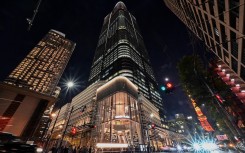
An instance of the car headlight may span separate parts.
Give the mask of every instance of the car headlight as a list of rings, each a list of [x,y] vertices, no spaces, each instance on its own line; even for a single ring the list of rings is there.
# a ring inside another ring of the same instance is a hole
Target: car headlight
[[[40,147],[36,148],[36,152],[38,153],[42,153],[43,152],[43,148],[38,148]]]

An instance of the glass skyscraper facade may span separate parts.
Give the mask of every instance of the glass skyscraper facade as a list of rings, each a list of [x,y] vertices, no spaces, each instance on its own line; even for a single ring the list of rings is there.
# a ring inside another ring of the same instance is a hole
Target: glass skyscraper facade
[[[5,83],[14,85],[20,87],[27,88],[34,91],[44,94],[49,95],[53,95],[59,80],[70,58],[75,47],[75,43],[65,38],[65,34],[55,30],[50,30],[46,36],[38,43],[24,59],[12,72],[5,80]]]
[[[164,116],[162,100],[158,91],[158,87],[151,65],[147,51],[144,45],[143,39],[141,35],[135,18],[127,9],[123,2],[118,2],[115,6],[112,12],[105,17],[101,32],[95,53],[94,59],[92,64],[91,71],[89,78],[89,83],[91,84],[100,80],[105,80],[109,81],[117,76],[125,76],[136,85],[137,85],[141,94],[148,99],[160,110],[160,115],[162,119]]]
[[[231,75],[235,74],[239,76],[244,82],[245,78],[245,44],[244,29],[245,17],[244,0],[224,0],[216,1],[212,0],[208,1],[201,1],[195,0],[191,1],[181,0],[164,0],[165,4],[196,36],[204,42],[208,49],[212,51],[223,63],[223,67],[228,67],[232,70],[226,70],[229,71],[233,71]]]

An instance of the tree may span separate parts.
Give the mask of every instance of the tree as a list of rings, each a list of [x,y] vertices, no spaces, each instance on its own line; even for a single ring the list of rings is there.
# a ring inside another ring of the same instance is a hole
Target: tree
[[[206,115],[211,117],[213,122],[217,122],[213,126],[217,129],[221,129],[223,130],[219,132],[225,132],[229,135],[231,136],[231,131],[227,130],[228,129],[229,129],[226,125],[222,120],[222,116],[220,116],[218,111],[214,104],[214,100],[215,100],[211,92],[210,92],[205,84],[206,82],[211,88],[219,86],[219,91],[225,91],[226,87],[216,78],[210,73],[212,71],[207,71],[204,66],[200,57],[198,56],[184,56],[179,62],[177,65],[178,73],[179,71],[180,81],[182,86],[185,92],[192,97],[196,101],[197,105],[201,108],[202,104],[205,104],[206,109],[208,114]],[[220,126],[216,127],[217,123]]]
[[[177,67],[179,74],[181,83],[187,93],[191,93],[191,95],[198,103],[199,104],[205,103],[211,99],[212,95],[208,91],[203,83],[200,79],[200,76],[205,76],[206,74],[203,64],[201,60],[198,56],[184,56],[180,62],[178,63]]]

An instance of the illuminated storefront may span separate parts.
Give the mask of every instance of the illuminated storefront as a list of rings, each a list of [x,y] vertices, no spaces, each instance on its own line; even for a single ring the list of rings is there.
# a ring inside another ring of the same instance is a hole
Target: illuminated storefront
[[[147,147],[155,150],[159,150],[167,146],[174,146],[174,142],[184,138],[180,134],[170,131],[160,123],[161,121],[157,107],[152,104],[149,100],[140,94],[139,95],[138,89],[130,80],[125,77],[119,76],[106,83],[102,82],[95,83],[73,98],[71,105],[74,108],[71,112],[71,109],[68,110],[71,114],[67,129],[65,133],[62,146],[67,146],[71,145],[75,147],[90,147],[98,149],[112,149],[111,151],[120,149],[121,150],[130,148],[133,150],[145,150],[146,152]],[[56,139],[60,140],[62,136],[56,135]]]
[[[138,94],[137,87],[132,84],[129,80],[123,77],[119,77],[113,80],[107,84],[98,89],[97,95],[98,111],[98,130],[97,143],[125,143],[131,145],[137,145],[143,143],[142,139],[139,108],[138,109],[137,100]]]
[[[173,141],[181,137],[179,134],[170,131],[162,128],[162,127],[158,110],[152,103],[143,96],[138,93],[138,89],[130,80],[125,77],[117,77],[115,78],[99,88],[97,91],[97,114],[95,136],[92,141],[95,144],[109,143],[118,144],[126,144],[130,147],[136,149],[137,147],[141,150],[146,150],[147,145],[148,146],[157,150],[165,146],[174,146]]]

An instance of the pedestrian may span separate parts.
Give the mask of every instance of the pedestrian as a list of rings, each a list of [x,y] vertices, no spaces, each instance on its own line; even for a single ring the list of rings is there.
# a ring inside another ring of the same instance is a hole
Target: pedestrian
[[[84,145],[81,149],[81,153],[87,153],[87,149]]]
[[[83,147],[79,147],[79,153],[82,153]]]
[[[84,153],[88,153],[88,147],[85,147]]]
[[[63,153],[69,153],[69,148],[66,146],[64,149]]]
[[[68,148],[68,153],[73,153],[73,147],[70,145]]]
[[[77,151],[76,147],[74,147],[72,153],[76,153]]]
[[[136,152],[140,151],[140,149],[138,145],[136,147],[135,145],[135,150]]]
[[[53,146],[51,149],[52,153],[57,153],[57,148]]]
[[[147,153],[150,153],[150,147],[151,146],[147,145]]]
[[[64,146],[63,146],[57,150],[59,150],[59,153],[64,153]]]
[[[92,147],[90,145],[88,152],[88,153],[92,153]]]

